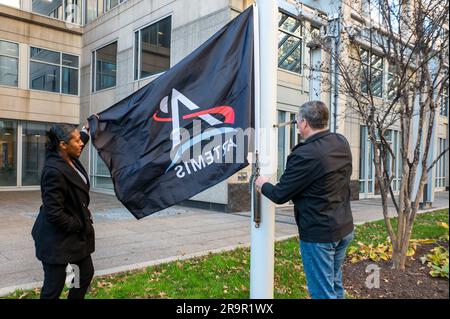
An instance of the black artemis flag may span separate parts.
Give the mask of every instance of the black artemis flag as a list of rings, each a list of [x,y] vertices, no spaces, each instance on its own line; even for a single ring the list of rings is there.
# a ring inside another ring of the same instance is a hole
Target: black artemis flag
[[[253,7],[250,7],[215,34],[201,46],[155,80],[109,108],[89,118],[90,132],[93,144],[110,171],[117,197],[134,216],[139,219],[185,200],[226,179],[247,165],[249,135],[241,133],[254,126],[253,109],[254,104],[253,53]]]

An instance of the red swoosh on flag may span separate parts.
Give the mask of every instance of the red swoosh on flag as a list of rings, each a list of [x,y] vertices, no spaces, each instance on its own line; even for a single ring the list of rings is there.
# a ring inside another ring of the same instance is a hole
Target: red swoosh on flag
[[[200,116],[200,115],[211,114],[222,114],[225,118],[225,119],[224,123],[229,124],[233,124],[235,120],[235,114],[234,109],[230,106],[218,106],[213,108],[201,111],[183,116],[183,119],[187,119]],[[164,118],[158,117],[156,113],[152,116],[154,120],[160,122],[168,122],[172,121],[172,118]]]
[[[172,118],[164,118],[158,117],[156,113],[154,113],[153,118],[155,121],[160,122],[171,122],[172,120]]]

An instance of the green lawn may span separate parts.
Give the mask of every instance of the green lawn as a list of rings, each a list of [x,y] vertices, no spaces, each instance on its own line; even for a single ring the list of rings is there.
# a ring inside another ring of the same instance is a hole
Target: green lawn
[[[414,224],[411,239],[415,239],[438,238],[448,233],[448,230],[438,225],[437,222],[443,222],[448,223],[449,221],[448,209],[444,210],[440,210],[430,213],[418,214]],[[353,243],[354,244],[359,241],[365,244],[377,244],[386,242],[388,237],[384,221],[383,220],[375,222],[367,223],[356,227],[355,236]],[[393,219],[392,225],[394,230],[397,228],[397,220]]]
[[[96,278],[91,285],[91,289],[87,297],[91,299],[120,298],[249,298],[250,248],[240,248],[235,250],[218,254],[210,254],[206,256],[149,267],[145,269]],[[275,246],[275,285],[274,294],[275,298],[308,298],[306,284],[298,249],[298,237],[278,242]],[[438,224],[438,222],[448,223],[449,214],[448,209],[418,215],[413,231],[413,239],[438,238],[448,233],[448,230]],[[366,244],[386,242],[387,235],[383,221],[379,221],[357,226],[353,244],[360,241]],[[39,289],[25,291],[18,291],[6,297],[11,299],[22,298],[39,298]],[[63,291],[63,297],[67,297],[67,291]]]

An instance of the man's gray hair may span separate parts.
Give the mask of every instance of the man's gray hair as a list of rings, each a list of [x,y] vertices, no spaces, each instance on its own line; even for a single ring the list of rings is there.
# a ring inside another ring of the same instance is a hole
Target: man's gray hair
[[[318,101],[310,101],[305,103],[299,107],[299,114],[300,118],[305,119],[308,123],[311,128],[316,129],[323,129],[328,126],[329,114],[328,108],[324,102]]]

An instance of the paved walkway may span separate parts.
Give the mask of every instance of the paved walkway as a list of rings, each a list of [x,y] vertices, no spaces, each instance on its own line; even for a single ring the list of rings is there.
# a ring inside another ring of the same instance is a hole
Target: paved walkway
[[[249,213],[228,214],[198,209],[176,206],[167,209],[138,221],[130,214],[114,196],[92,193],[90,207],[94,217],[96,236],[96,251],[93,255],[94,266],[96,270],[96,275],[103,275],[147,266],[178,259],[190,258],[208,253],[233,249],[239,246],[248,246],[250,242],[250,224]],[[18,288],[27,288],[40,287],[43,276],[41,264],[35,257],[33,241],[30,232],[40,204],[40,191],[23,191],[21,192],[0,192],[0,297]],[[379,199],[368,199],[351,202],[355,223],[383,219]],[[291,206],[278,208],[276,214],[275,236],[278,240],[298,235]],[[439,192],[436,196],[432,209],[448,207],[448,192]]]

